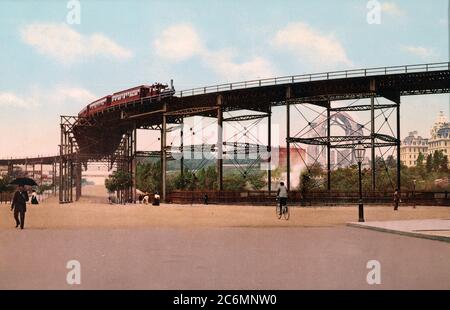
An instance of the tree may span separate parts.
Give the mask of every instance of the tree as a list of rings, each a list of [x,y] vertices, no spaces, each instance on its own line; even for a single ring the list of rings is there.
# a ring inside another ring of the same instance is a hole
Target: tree
[[[303,171],[300,176],[300,184],[299,189],[303,192],[301,193],[305,193],[312,190],[319,190],[323,188],[323,182],[320,180],[323,180],[324,176],[324,172],[321,165],[319,163],[315,163],[308,168],[308,169]]]
[[[105,186],[109,193],[114,193],[117,189],[116,183],[113,181],[111,177],[109,177],[105,179]]]
[[[153,193],[161,189],[161,166],[159,161],[154,163],[151,162],[143,164],[138,164],[136,174],[136,185],[138,189],[144,192],[148,192]]]
[[[442,159],[440,166],[440,172],[444,172],[444,173],[449,171],[449,166],[448,168],[449,162],[448,157],[446,154]]]
[[[217,174],[216,169],[214,166],[210,166],[205,169],[206,168],[203,168],[199,171],[197,175],[198,181],[198,189],[203,190],[213,190],[217,188]]]
[[[396,169],[397,165],[396,159],[392,156],[394,155],[389,155],[386,160],[385,163],[388,168]]]
[[[434,155],[430,154],[427,156],[426,163],[426,170],[428,173],[432,172],[433,168],[433,156]]]
[[[245,190],[246,184],[246,180],[245,180],[240,172],[232,172],[224,177],[223,182],[224,190],[229,191],[240,191]]]
[[[266,187],[266,182],[265,178],[266,174],[264,171],[257,171],[247,176],[248,182],[255,190],[261,190],[265,185]]]
[[[424,165],[424,163],[425,157],[423,153],[419,152],[419,154],[417,158],[417,160],[416,167],[420,169],[422,169]]]
[[[440,170],[441,164],[443,161],[444,156],[442,151],[435,150],[434,154],[433,155],[433,159],[432,163],[433,171],[437,172]]]
[[[131,174],[125,171],[121,170],[117,170],[105,180],[105,186],[109,192],[112,192],[120,190],[124,190],[132,186],[132,179]]]
[[[8,175],[4,176],[0,176],[0,192],[10,192],[14,190],[14,186],[13,186],[9,184],[12,180]]]

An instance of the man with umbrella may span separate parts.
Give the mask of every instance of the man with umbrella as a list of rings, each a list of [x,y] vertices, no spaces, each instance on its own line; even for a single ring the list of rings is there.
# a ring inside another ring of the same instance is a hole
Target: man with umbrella
[[[25,185],[31,185],[29,186],[37,185],[35,181],[31,179],[27,178],[19,178],[10,183],[18,185],[18,189],[15,193],[13,199],[11,207],[11,211],[15,210],[14,211],[14,216],[16,223],[16,228],[20,226],[22,230],[24,227],[26,208],[26,203],[29,199],[27,191],[25,189]]]

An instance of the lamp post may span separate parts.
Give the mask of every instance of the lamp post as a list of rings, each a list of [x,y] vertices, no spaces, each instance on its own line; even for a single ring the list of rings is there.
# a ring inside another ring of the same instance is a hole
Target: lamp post
[[[356,159],[358,163],[359,177],[359,209],[358,207],[359,213],[359,222],[364,222],[364,209],[363,205],[362,188],[362,173],[361,171],[362,163],[364,160],[365,156],[365,152],[366,150],[360,140],[354,150],[354,151]]]
[[[414,179],[413,182],[413,207],[415,210],[416,206],[415,196],[416,184],[416,179]]]

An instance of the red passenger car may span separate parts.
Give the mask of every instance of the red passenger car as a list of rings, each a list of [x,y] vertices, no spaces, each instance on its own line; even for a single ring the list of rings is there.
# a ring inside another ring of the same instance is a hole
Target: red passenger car
[[[88,105],[88,115],[92,115],[94,113],[99,112],[111,105],[111,96],[109,95],[95,101]]]
[[[111,97],[112,96],[108,95],[91,103],[82,110],[78,115],[80,117],[87,117],[97,112],[103,111],[106,108],[111,105]]]
[[[115,93],[111,95],[106,96],[91,103],[82,110],[78,115],[80,117],[89,117],[95,113],[103,111],[109,107],[116,106],[124,104],[148,97],[156,97],[162,95],[170,96],[174,94],[173,83],[170,89],[167,84],[156,83],[150,86],[143,85],[132,88]]]
[[[123,91],[117,92],[112,95],[112,100],[111,105],[114,106],[126,103],[140,99],[148,96],[150,91],[151,86],[142,85],[140,86],[128,89]]]

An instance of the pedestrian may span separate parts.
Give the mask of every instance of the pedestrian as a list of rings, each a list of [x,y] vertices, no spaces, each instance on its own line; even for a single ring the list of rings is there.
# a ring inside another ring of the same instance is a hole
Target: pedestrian
[[[394,211],[398,211],[399,204],[401,201],[401,197],[398,189],[395,189],[394,196]]]
[[[158,192],[155,192],[153,201],[152,205],[157,206],[161,205],[160,204],[160,196]]]
[[[31,204],[39,204],[36,191],[34,190],[32,190]]]
[[[20,226],[21,229],[24,229],[25,216],[26,210],[26,204],[29,199],[28,193],[25,190],[25,189],[24,185],[19,185],[17,190],[14,195],[11,207],[11,211],[15,210],[14,211],[14,218],[16,222],[16,228]]]
[[[287,205],[288,196],[288,192],[286,187],[285,186],[284,182],[280,182],[280,185],[277,192],[277,196],[280,207],[280,212],[282,212],[282,208]],[[281,216],[281,213],[280,214]]]
[[[206,193],[204,196],[204,204],[207,205],[208,205],[208,196]]]
[[[143,203],[147,205],[149,201],[149,194],[147,193],[146,192],[143,198]]]

